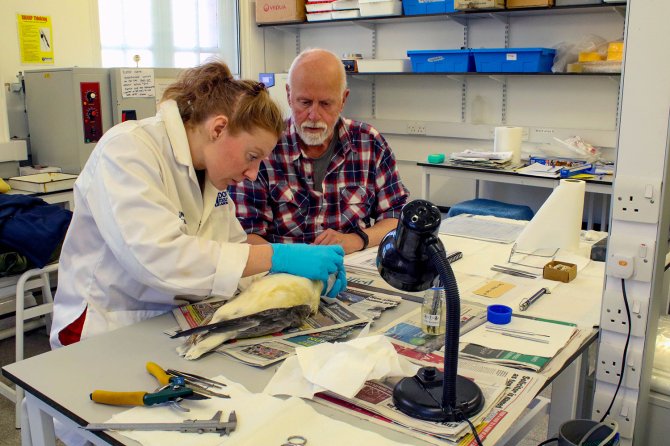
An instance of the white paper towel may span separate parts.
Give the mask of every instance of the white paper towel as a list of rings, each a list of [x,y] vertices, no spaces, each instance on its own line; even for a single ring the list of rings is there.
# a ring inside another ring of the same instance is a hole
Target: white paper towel
[[[563,179],[517,238],[516,243],[516,250],[523,252],[534,252],[539,249],[555,249],[559,248],[574,251],[579,247],[579,237],[581,229],[585,188],[585,182],[579,180]]]
[[[521,144],[522,141],[523,127],[511,127],[507,126],[505,127],[496,127],[494,134],[494,152],[512,152],[512,164],[520,164]]]

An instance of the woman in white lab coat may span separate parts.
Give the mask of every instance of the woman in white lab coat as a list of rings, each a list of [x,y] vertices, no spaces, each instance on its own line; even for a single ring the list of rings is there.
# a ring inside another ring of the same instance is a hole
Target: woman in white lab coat
[[[233,296],[241,277],[268,271],[289,273],[326,281],[330,273],[339,278],[329,294],[333,295],[346,286],[340,246],[278,245],[250,245],[245,243],[246,235],[235,216],[235,208],[226,187],[246,179],[255,180],[260,162],[270,154],[284,126],[280,111],[261,84],[253,81],[235,80],[226,65],[220,62],[211,62],[184,72],[178,81],[165,91],[157,116],[139,121],[127,121],[107,131],[95,148],[74,186],[74,215],[62,249],[50,342],[54,348],[167,312],[177,305],[214,295]]]

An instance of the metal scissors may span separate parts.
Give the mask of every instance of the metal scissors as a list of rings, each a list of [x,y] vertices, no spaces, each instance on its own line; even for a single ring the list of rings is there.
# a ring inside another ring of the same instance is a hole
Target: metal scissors
[[[280,446],[303,446],[307,444],[307,440],[305,437],[297,435],[293,435],[288,437],[286,443],[285,443]]]

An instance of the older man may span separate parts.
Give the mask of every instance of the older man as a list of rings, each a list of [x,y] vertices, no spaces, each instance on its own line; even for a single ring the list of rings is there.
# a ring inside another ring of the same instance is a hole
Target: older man
[[[231,188],[230,194],[236,204],[237,216],[248,235],[248,243],[313,243],[319,245],[339,244],[349,253],[377,245],[385,234],[395,227],[401,209],[408,199],[408,191],[401,182],[393,153],[379,132],[367,124],[343,118],[340,114],[349,95],[344,68],[339,58],[331,52],[313,48],[298,55],[290,68],[287,89],[288,102],[292,112],[285,131],[274,150],[261,166],[256,181],[247,180]]]

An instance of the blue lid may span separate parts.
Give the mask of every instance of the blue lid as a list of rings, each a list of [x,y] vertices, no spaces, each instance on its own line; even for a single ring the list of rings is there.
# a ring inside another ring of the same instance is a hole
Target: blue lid
[[[487,307],[487,318],[488,322],[495,324],[506,324],[511,322],[512,312],[512,308],[504,305],[491,305]]]
[[[471,50],[467,49],[437,49],[433,50],[408,50],[407,53],[408,56],[414,55],[431,54],[447,54],[458,53],[460,54],[467,53]]]
[[[526,47],[522,48],[486,48],[472,49],[469,51],[476,52],[503,52],[507,53],[530,52],[541,52],[545,54],[555,54],[556,50],[551,48],[531,47]]]

